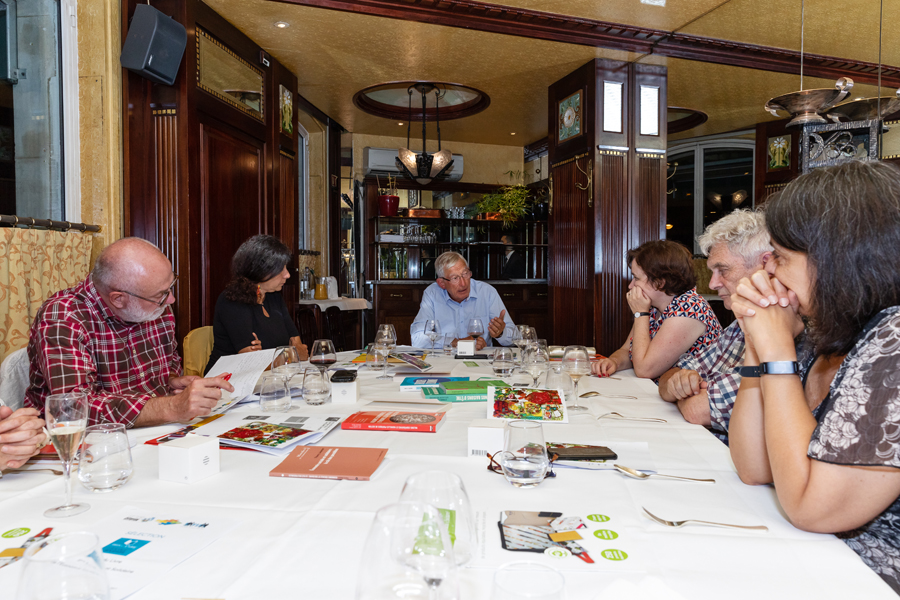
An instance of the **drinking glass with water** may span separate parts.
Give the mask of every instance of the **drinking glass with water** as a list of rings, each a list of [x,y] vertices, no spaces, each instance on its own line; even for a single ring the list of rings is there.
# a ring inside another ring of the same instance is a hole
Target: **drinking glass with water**
[[[516,487],[527,488],[536,486],[543,481],[550,467],[550,463],[540,421],[507,421],[504,434],[504,451],[498,454],[497,461],[500,465],[507,480]]]
[[[129,442],[124,424],[106,423],[91,426],[86,429],[81,456],[79,461],[78,478],[87,489],[99,493],[113,491],[129,481],[133,473],[133,465]]]

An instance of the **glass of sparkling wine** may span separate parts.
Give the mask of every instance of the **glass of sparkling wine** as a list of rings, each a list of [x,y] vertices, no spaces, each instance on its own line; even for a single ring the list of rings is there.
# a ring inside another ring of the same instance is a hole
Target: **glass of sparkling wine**
[[[523,488],[535,487],[543,481],[549,469],[550,463],[544,438],[541,423],[534,421],[508,421],[504,433],[504,451],[498,454],[498,461],[506,478],[513,486]]]
[[[85,503],[72,503],[71,474],[72,463],[80,447],[87,426],[88,408],[88,398],[84,392],[69,392],[47,396],[45,404],[45,413],[47,425],[52,442],[61,460],[64,472],[65,500],[64,505],[44,511],[44,516],[50,518],[60,518],[81,514],[91,507]]]
[[[571,377],[575,385],[574,404],[567,406],[568,411],[576,412],[587,411],[587,407],[578,404],[579,392],[579,380],[584,376],[590,374],[591,368],[590,358],[585,346],[566,346],[562,360],[563,371]]]

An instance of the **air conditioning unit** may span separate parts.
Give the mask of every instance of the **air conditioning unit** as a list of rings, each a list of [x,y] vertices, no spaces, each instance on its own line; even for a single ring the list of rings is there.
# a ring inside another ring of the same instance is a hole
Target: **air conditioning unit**
[[[386,176],[384,175],[400,176],[402,172],[397,166],[395,160],[398,156],[398,149],[365,147],[363,151],[364,155],[364,171],[366,176],[373,175]],[[463,175],[464,157],[458,154],[452,154],[453,163],[439,181],[455,182],[460,181]]]

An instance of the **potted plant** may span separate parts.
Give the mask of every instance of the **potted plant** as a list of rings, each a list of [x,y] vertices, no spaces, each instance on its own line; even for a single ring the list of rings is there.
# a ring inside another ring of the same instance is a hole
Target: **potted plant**
[[[485,194],[477,205],[479,212],[485,214],[484,218],[490,220],[503,220],[503,228],[508,228],[515,222],[531,213],[533,201],[531,190],[521,183],[515,183],[502,187],[493,193]],[[521,172],[515,171],[506,172],[512,180],[521,179]]]
[[[377,197],[379,209],[379,215],[386,217],[393,217],[397,215],[399,204],[399,200],[398,189],[396,183],[396,178],[387,175],[387,186],[382,188],[378,177],[376,174],[376,184],[378,188],[378,195]]]

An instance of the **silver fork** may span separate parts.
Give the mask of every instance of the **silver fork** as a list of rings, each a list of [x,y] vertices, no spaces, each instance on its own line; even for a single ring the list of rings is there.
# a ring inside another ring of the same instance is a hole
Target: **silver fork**
[[[598,420],[604,418],[613,418],[623,420],[648,421],[651,422],[668,423],[665,419],[658,418],[644,417],[632,417],[623,415],[620,413],[613,411],[601,415],[597,417]]]
[[[670,527],[679,528],[690,523],[729,528],[763,531],[768,531],[767,526],[760,525],[758,526],[751,526],[732,524],[719,523],[700,520],[690,519],[678,521],[669,521],[658,517],[649,512],[646,508],[642,507],[643,511],[654,521],[662,525]]]

